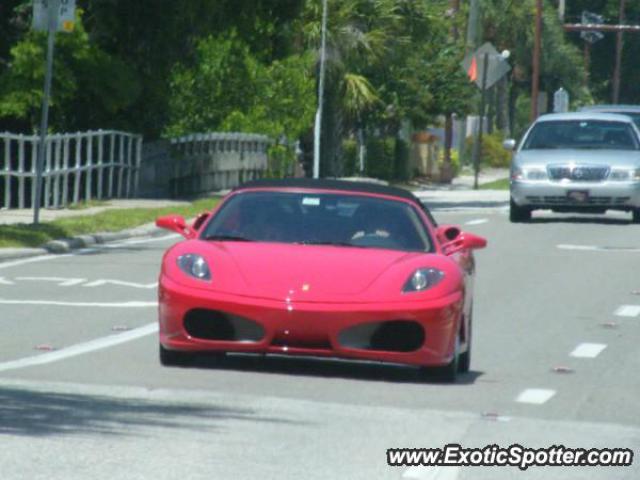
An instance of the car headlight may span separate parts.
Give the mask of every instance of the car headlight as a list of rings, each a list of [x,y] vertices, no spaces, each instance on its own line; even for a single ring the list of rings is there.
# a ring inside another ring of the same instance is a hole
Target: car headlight
[[[211,280],[211,273],[208,265],[206,261],[202,256],[195,254],[186,254],[178,257],[177,260],[177,264],[182,271],[186,274],[197,279],[207,281]]]
[[[408,279],[403,288],[403,293],[418,292],[426,290],[438,284],[444,277],[444,272],[434,268],[422,268],[415,271]]]
[[[611,170],[609,177],[610,181],[640,181],[640,168],[632,169],[621,169],[617,168]]]
[[[548,177],[546,169],[542,167],[513,167],[511,173],[511,180],[546,180]]]

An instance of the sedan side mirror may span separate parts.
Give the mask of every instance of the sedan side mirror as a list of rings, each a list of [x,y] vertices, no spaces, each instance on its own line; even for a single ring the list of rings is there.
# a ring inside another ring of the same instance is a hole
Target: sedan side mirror
[[[196,232],[192,227],[188,225],[183,217],[179,215],[167,215],[156,219],[156,226],[160,228],[166,229],[177,233],[183,236],[184,238],[189,239],[195,238]]]
[[[507,149],[505,150],[511,151],[515,150],[517,143],[515,139],[507,139],[503,141],[503,148]]]

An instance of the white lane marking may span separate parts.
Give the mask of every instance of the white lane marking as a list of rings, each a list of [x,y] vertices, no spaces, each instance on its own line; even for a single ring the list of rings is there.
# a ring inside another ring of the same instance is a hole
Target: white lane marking
[[[556,248],[563,250],[569,250],[590,251],[597,251],[599,250],[597,246],[583,245],[558,244]]]
[[[0,285],[15,285],[15,283],[9,280],[7,280],[3,277],[0,277]]]
[[[83,307],[114,308],[144,308],[157,307],[157,302],[145,302],[139,301],[119,302],[108,303],[110,302],[67,302],[43,300],[16,300],[0,299],[0,305],[37,305],[48,306]]]
[[[485,218],[481,218],[483,219],[477,219],[466,222],[464,225],[470,226],[483,224],[488,222],[489,220]]]
[[[157,287],[158,283],[156,282],[151,283],[147,284],[141,284],[133,282],[129,282],[117,280],[99,279],[101,280],[92,281],[81,286],[86,287],[96,287],[110,284],[112,285],[128,287],[135,288],[148,289],[152,289]]]
[[[569,355],[573,357],[584,358],[594,358],[600,354],[607,346],[606,344],[586,343],[582,343],[577,346]]]
[[[553,397],[556,393],[555,390],[543,389],[527,389],[522,391],[516,399],[516,401],[522,403],[539,404],[543,404]]]
[[[443,466],[411,466],[403,473],[402,478],[413,480],[456,480],[459,475],[459,467]]]
[[[88,280],[80,278],[73,278],[51,277],[17,277],[16,280],[21,281],[41,281],[58,283],[60,287],[61,286],[67,287],[70,286],[75,286]]]
[[[59,350],[35,356],[27,357],[21,359],[0,363],[0,372],[9,370],[13,370],[27,367],[46,364],[87,353],[107,348],[134,340],[158,332],[158,324],[154,322],[127,332],[100,338],[83,343],[78,344]]]
[[[640,313],[640,306],[634,305],[622,305],[613,313],[617,316],[628,317],[637,317]]]
[[[10,262],[0,263],[0,269],[8,268],[22,265],[30,263],[48,260],[58,258],[62,258],[67,257],[72,255],[70,254],[62,254],[60,255],[43,255],[14,261]]]
[[[59,259],[68,257],[81,255],[87,253],[91,253],[100,251],[100,248],[87,248],[77,250],[71,253],[54,255],[47,254],[8,262],[0,263],[0,269],[9,268],[26,264],[54,259]],[[148,243],[171,239],[181,236],[176,234],[171,234],[160,237],[154,237],[145,239],[135,240],[136,243]],[[127,243],[123,242],[117,242],[119,243],[107,244],[102,244],[98,247],[105,248],[121,248],[127,246]]]
[[[628,247],[599,246],[589,245],[580,245],[564,244],[560,244],[556,246],[559,249],[566,250],[587,251],[610,252],[635,253],[640,252],[640,248]]]
[[[109,244],[104,244],[100,246],[107,248],[122,248],[131,245],[141,244],[167,240],[172,239],[178,238],[182,238],[182,236],[178,234],[172,234],[159,237],[155,237],[148,239],[131,239],[120,242]]]

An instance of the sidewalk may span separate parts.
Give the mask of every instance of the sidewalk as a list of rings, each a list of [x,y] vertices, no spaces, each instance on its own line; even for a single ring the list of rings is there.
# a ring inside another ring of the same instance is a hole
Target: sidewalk
[[[61,218],[92,215],[108,210],[113,209],[144,208],[157,208],[188,205],[190,202],[164,199],[159,200],[141,199],[114,199],[106,201],[104,205],[96,206],[80,209],[40,209],[40,220],[43,222],[49,222]],[[0,209],[0,225],[19,224],[31,224],[33,221],[33,209],[14,209],[10,210]]]

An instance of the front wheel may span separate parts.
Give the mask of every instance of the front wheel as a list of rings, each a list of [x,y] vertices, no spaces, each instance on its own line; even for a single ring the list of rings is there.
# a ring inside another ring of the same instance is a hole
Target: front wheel
[[[640,222],[640,208],[634,208],[632,211],[632,223],[637,224],[639,224]]]
[[[511,197],[510,202],[509,218],[512,223],[517,223],[528,222],[531,218],[531,209],[525,207],[521,207],[516,204]]]
[[[460,344],[459,335],[457,335],[455,344],[453,357],[450,363],[446,365],[437,367],[423,367],[422,370],[423,375],[428,378],[434,378],[443,382],[450,383],[456,383],[457,376],[460,371],[459,363],[461,355],[459,354]]]

